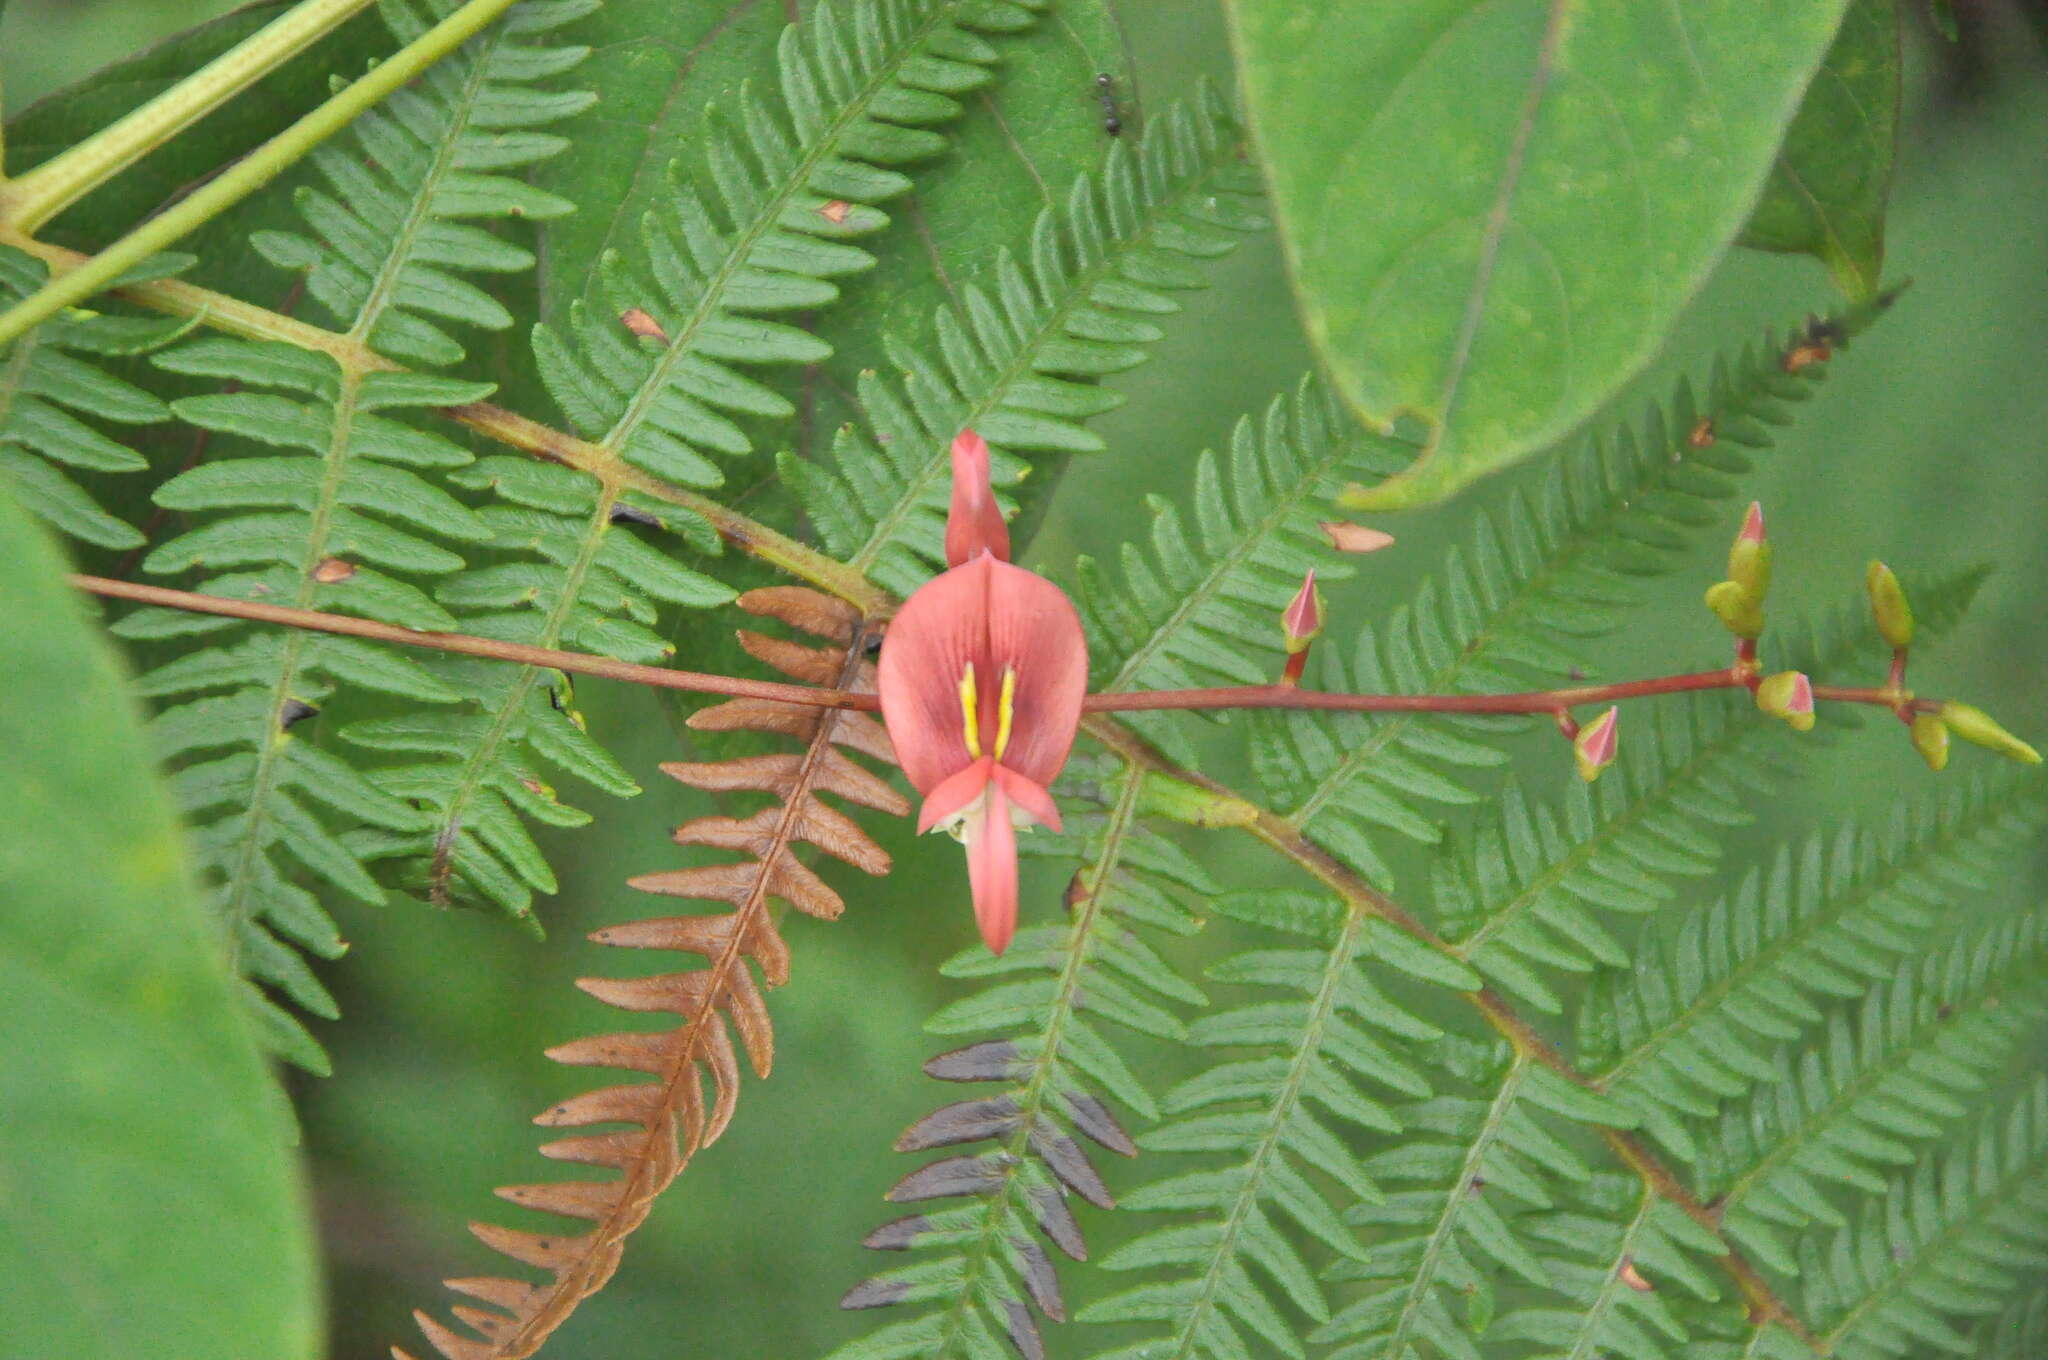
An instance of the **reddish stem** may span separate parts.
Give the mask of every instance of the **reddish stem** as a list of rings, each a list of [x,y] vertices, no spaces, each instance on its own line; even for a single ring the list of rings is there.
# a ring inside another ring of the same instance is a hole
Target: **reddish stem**
[[[589,654],[542,648],[456,633],[414,630],[355,617],[228,598],[85,575],[73,575],[72,585],[89,593],[160,606],[534,666],[674,690],[756,698],[829,709],[878,711],[880,702],[875,694],[758,680],[629,663]],[[1099,712],[1257,708],[1352,712],[1427,712],[1489,714],[1550,714],[1570,734],[1570,707],[1675,693],[1748,687],[1753,677],[1749,667],[1736,667],[1609,684],[1492,695],[1394,695],[1304,690],[1289,684],[1090,694],[1083,702],[1084,711]],[[1875,705],[1908,715],[1940,708],[1938,700],[1903,700],[1897,689],[1814,685],[1815,700]]]
[[[1574,706],[1680,692],[1743,687],[1745,678],[1733,669],[1725,669],[1603,685],[1492,695],[1402,695],[1307,691],[1278,684],[1273,685],[1090,694],[1084,702],[1085,711],[1187,710],[1235,708],[1270,708],[1362,712],[1437,712],[1499,714],[1554,713]]]
[[[85,575],[73,575],[72,585],[90,593],[148,604],[534,666],[669,689],[772,700],[824,708],[878,711],[879,699],[870,694],[640,665],[588,654],[555,650],[454,633],[413,630],[355,617],[219,597]]]

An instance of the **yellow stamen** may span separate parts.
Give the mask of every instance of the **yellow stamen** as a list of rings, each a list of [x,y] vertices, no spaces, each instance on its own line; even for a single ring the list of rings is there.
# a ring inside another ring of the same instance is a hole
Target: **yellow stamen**
[[[958,691],[962,709],[964,743],[971,758],[980,759],[981,751],[978,718],[978,698],[973,664],[969,661],[959,682]],[[1007,722],[1003,728],[1006,735]]]
[[[1011,735],[1016,675],[1014,668],[1005,667],[999,699],[998,726],[994,749],[995,758],[999,760],[1003,757]]]

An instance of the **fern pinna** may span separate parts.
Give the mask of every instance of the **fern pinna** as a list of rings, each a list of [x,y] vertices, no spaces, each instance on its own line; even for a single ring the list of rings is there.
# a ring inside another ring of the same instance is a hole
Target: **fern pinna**
[[[1257,143],[1213,90],[1135,117],[1106,70],[1085,72],[1049,119],[1087,117],[1092,168],[1038,179],[1035,127],[1006,104],[1018,53],[1052,30],[1107,68],[1088,0],[807,0],[767,19],[744,4],[692,35],[657,125],[692,133],[650,148],[599,253],[566,243],[574,176],[528,174],[630,112],[582,88],[594,0],[524,0],[314,155],[289,228],[265,216],[248,239],[332,330],[166,281],[192,262],[157,256],[101,311],[65,311],[0,356],[0,462],[32,509],[81,543],[228,603],[310,611],[286,633],[184,599],[120,616],[237,965],[274,1050],[316,1072],[327,1060],[293,1013],[337,1012],[312,965],[344,948],[328,900],[482,906],[534,926],[559,881],[550,831],[592,821],[553,787],[562,775],[622,798],[642,791],[634,750],[593,737],[569,670],[596,659],[703,664],[733,604],[792,633],[740,632],[741,651],[801,687],[727,699],[690,715],[696,759],[659,768],[720,808],[677,829],[684,859],[630,884],[725,909],[602,927],[598,943],[696,957],[676,972],[578,983],[604,1004],[663,1021],[550,1049],[555,1061],[641,1075],[546,1107],[544,1155],[596,1173],[498,1192],[573,1228],[472,1230],[530,1274],[453,1278],[453,1322],[417,1317],[448,1360],[530,1356],[614,1271],[657,1196],[735,1119],[743,1060],[765,1078],[774,1052],[765,994],[792,973],[775,903],[835,919],[845,884],[893,867],[863,819],[910,812],[871,691],[897,604],[946,562],[948,444],[979,430],[1023,539],[1070,455],[1143,459],[1149,522],[1070,572],[1100,702],[1055,791],[1065,829],[1023,839],[1040,899],[1007,949],[954,954],[926,1075],[958,1087],[895,1142],[925,1159],[885,1192],[898,1214],[872,1231],[837,1360],[901,1357],[1557,1357],[2034,1356],[2048,1330],[2037,1286],[2047,1118],[2031,1055],[2048,1017],[2041,910],[2004,913],[1995,886],[2048,814],[2034,781],[1970,781],[1871,826],[1805,827],[1773,801],[1863,707],[1887,707],[1938,769],[1952,731],[2022,755],[2032,749],[1902,685],[1912,623],[1875,583],[1867,620],[1734,632],[1737,665],[1626,711],[1626,740],[1588,759],[1578,701],[1485,712],[1457,700],[1580,694],[1646,591],[1728,530],[1753,461],[1893,295],[1880,292],[1743,349],[1635,426],[1576,446],[1472,516],[1433,577],[1358,628],[1344,603],[1291,705],[1274,622],[1326,585],[1369,574],[1375,536],[1331,507],[1415,460],[1408,425],[1367,428],[1312,376],[1236,420],[1221,451],[1115,453],[1098,427],[1221,261],[1268,224]],[[955,253],[926,242],[946,303],[905,326],[893,251],[958,165],[954,127],[999,128],[1043,202]],[[1971,604],[1983,571],[1907,572],[1916,660]],[[1143,708],[1144,692],[1217,686],[1273,707],[1218,720]],[[41,291],[61,253],[0,241],[0,314]],[[409,49],[473,4],[384,0],[387,39]],[[1728,570],[1762,609],[1751,519]],[[1573,782],[1533,713],[1566,731],[1589,779]],[[1429,702],[1307,712],[1312,694]],[[697,59],[732,59],[711,100],[690,76]],[[892,328],[869,343],[833,348],[881,314]],[[1892,662],[1885,688],[1830,683]],[[805,583],[758,587],[763,565]]]
[[[733,1118],[739,1091],[741,1050],[761,1078],[772,1068],[774,1038],[761,990],[788,981],[790,955],[770,912],[771,895],[823,920],[838,917],[845,904],[795,853],[806,843],[874,875],[888,872],[889,858],[846,814],[820,799],[822,793],[899,816],[908,802],[848,753],[885,763],[892,759],[888,738],[871,717],[739,698],[692,715],[698,730],[755,732],[794,738],[804,744],[798,754],[764,754],[705,764],[665,764],[665,773],[693,788],[766,792],[773,801],[748,817],[706,816],[677,828],[677,843],[741,853],[740,859],[641,875],[631,883],[646,893],[730,903],[727,913],[650,919],[601,929],[591,938],[614,947],[668,950],[704,958],[702,968],[633,979],[586,978],[578,986],[620,1010],[675,1015],[674,1027],[581,1039],[548,1050],[555,1062],[645,1073],[654,1079],[602,1088],[545,1109],[534,1121],[552,1129],[627,1124],[627,1129],[569,1136],[542,1146],[546,1157],[615,1170],[617,1178],[502,1187],[499,1194],[516,1205],[588,1221],[584,1232],[546,1234],[476,1223],[472,1230],[489,1246],[552,1277],[544,1286],[508,1277],[451,1279],[448,1287],[488,1306],[456,1305],[454,1315],[476,1335],[467,1338],[423,1312],[415,1314],[428,1339],[447,1360],[512,1360],[532,1354],[587,1295],[603,1287],[617,1267],[624,1240],[693,1155],[720,1136]],[[787,586],[750,592],[740,605],[826,642],[823,648],[752,632],[742,635],[750,652],[794,679],[839,689],[872,688],[868,621],[831,598]]]

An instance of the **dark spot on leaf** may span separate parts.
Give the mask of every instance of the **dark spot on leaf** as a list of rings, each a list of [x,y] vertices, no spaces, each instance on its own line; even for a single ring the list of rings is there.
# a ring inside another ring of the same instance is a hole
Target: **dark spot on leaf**
[[[297,698],[287,698],[279,712],[279,722],[280,730],[288,730],[296,724],[308,718],[315,716],[319,711],[316,707]]]
[[[659,528],[665,527],[660,519],[647,511],[623,501],[614,502],[609,514],[609,522],[614,524],[625,523],[639,524]]]
[[[639,338],[655,340],[665,345],[669,342],[667,334],[651,314],[639,307],[625,309],[620,315],[620,323],[631,333]]]

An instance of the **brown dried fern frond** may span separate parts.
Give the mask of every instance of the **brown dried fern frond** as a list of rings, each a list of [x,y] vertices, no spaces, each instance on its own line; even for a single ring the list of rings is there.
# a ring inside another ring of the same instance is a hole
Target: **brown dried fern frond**
[[[794,851],[805,843],[874,875],[888,872],[890,858],[847,814],[819,799],[821,793],[896,815],[908,814],[908,800],[851,755],[894,764],[888,737],[873,716],[740,698],[702,710],[688,720],[694,730],[772,733],[803,741],[802,751],[662,766],[666,773],[695,789],[767,792],[775,801],[749,817],[700,817],[675,831],[677,843],[743,853],[744,858],[648,874],[629,881],[644,892],[728,903],[730,912],[651,919],[602,929],[590,937],[599,944],[700,955],[705,964],[693,970],[635,979],[579,978],[580,989],[622,1010],[675,1014],[673,1029],[594,1036],[547,1051],[556,1062],[646,1073],[655,1079],[605,1087],[552,1106],[534,1120],[549,1128],[625,1127],[562,1138],[539,1149],[547,1157],[617,1170],[617,1178],[502,1187],[497,1193],[514,1204],[588,1222],[581,1233],[538,1233],[473,1222],[471,1230],[493,1249],[548,1274],[545,1283],[500,1276],[447,1280],[447,1287],[483,1305],[456,1304],[451,1311],[475,1336],[464,1336],[421,1310],[414,1314],[427,1339],[448,1360],[517,1360],[533,1354],[581,1301],[609,1281],[629,1235],[693,1155],[722,1134],[734,1112],[740,1075],[735,1030],[757,1075],[769,1075],[774,1040],[760,987],[788,979],[789,953],[767,908],[772,896],[824,920],[839,916],[845,903]],[[743,630],[739,639],[750,654],[794,679],[837,688],[872,688],[867,650],[880,629],[848,606],[801,587],[776,587],[742,595],[741,607],[830,642],[823,648]]]

